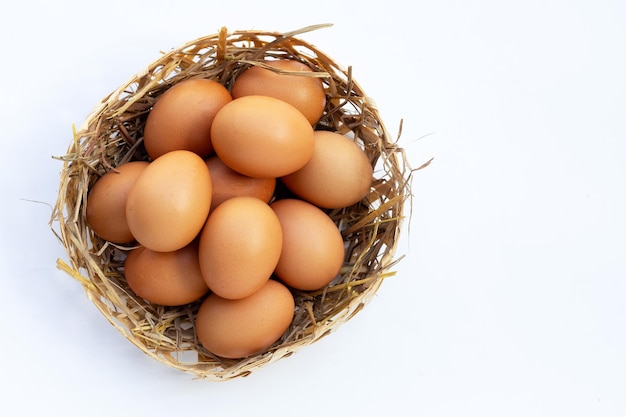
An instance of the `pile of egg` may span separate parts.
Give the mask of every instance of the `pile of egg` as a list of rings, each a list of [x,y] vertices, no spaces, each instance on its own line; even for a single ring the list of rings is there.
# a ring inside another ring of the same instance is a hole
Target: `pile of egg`
[[[101,238],[117,244],[134,244],[124,260],[124,275],[129,287],[137,296],[157,305],[178,306],[201,301],[194,326],[199,342],[211,353],[226,358],[242,358],[265,350],[278,340],[288,328],[294,316],[294,290],[309,291],[323,288],[338,276],[344,257],[344,244],[340,230],[324,210],[350,206],[360,201],[371,189],[372,169],[369,159],[354,141],[336,132],[315,130],[326,104],[324,86],[320,78],[298,75],[298,71],[311,72],[309,66],[294,60],[267,60],[264,66],[251,66],[239,75],[229,90],[217,81],[199,78],[179,82],[160,95],[146,118],[143,141],[149,160],[127,162],[102,175],[89,190],[85,217],[92,231]],[[278,196],[276,192],[279,182],[291,192],[288,196]],[[273,71],[266,66],[285,71]]]

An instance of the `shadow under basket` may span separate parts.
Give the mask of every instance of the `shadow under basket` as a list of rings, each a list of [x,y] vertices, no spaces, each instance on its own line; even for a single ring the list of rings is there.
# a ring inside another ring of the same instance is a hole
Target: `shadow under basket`
[[[224,27],[216,34],[196,39],[166,53],[104,99],[76,131],[66,154],[57,158],[63,162],[60,178],[59,196],[50,222],[59,224],[55,232],[67,251],[69,263],[59,259],[57,265],[81,283],[88,297],[108,320],[131,342],[148,355],[163,363],[203,379],[222,381],[244,376],[317,341],[353,317],[371,300],[385,278],[395,273],[391,270],[399,259],[394,258],[405,209],[410,203],[410,181],[413,170],[408,165],[403,150],[389,136],[375,105],[352,77],[350,68],[344,69],[323,52],[297,37],[303,33],[326,26],[318,25],[287,33],[256,31],[227,31]],[[133,160],[148,160],[142,141],[143,130],[148,113],[159,96],[171,86],[186,79],[199,77],[217,80],[229,89],[236,77],[249,66],[269,58],[289,58],[299,60],[312,68],[311,76],[320,77],[325,87],[327,102],[323,116],[314,129],[335,131],[353,139],[367,154],[374,169],[374,176],[370,192],[361,202],[352,206],[327,212],[341,229],[346,248],[344,263],[338,278],[321,290],[313,292],[294,292],[296,303],[294,318],[289,328],[278,341],[264,352],[239,360],[230,360],[214,356],[200,345],[195,335],[194,320],[201,301],[178,307],[166,307],[151,304],[133,294],[125,281],[123,264],[127,251],[134,246],[115,245],[96,236],[87,224],[85,211],[88,192],[97,179],[112,168]]]

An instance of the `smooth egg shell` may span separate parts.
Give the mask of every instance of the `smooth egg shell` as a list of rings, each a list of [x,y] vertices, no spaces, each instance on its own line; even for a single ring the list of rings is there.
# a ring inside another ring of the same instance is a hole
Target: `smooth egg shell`
[[[211,132],[214,149],[222,161],[232,169],[244,175],[260,178],[275,178],[294,172],[306,164],[313,154],[314,142],[313,129],[301,112],[291,105],[279,99],[263,96],[245,96],[234,100],[223,107],[217,114],[213,122]]]
[[[191,243],[203,227],[209,212],[212,194],[210,173],[203,159],[191,151],[179,150],[166,153],[149,164],[136,180],[129,192],[126,207],[126,216],[130,230],[140,244],[154,251],[163,252],[175,251]]]
[[[257,291],[246,298],[235,300],[224,299],[215,294],[210,294],[203,302],[196,316],[195,329],[199,341],[208,351],[220,357],[234,359],[246,357],[265,350],[278,341],[288,328],[293,319],[295,304],[293,296],[287,287],[277,281],[269,280]]]
[[[271,206],[280,221],[283,237],[283,245],[275,274],[281,281],[293,288],[303,290],[317,290],[327,285],[338,275],[344,259],[344,242],[339,229],[329,216],[319,208],[308,202],[296,199],[284,199],[273,202]]]
[[[211,211],[225,200],[239,196],[250,196],[258,198],[266,203],[270,201],[274,193],[277,182],[275,178],[257,178],[251,177],[238,173],[227,166],[216,154],[206,159],[206,163],[210,171],[212,182],[212,194]]]
[[[121,165],[114,169],[109,171],[97,180],[91,188],[87,199],[86,210],[86,220],[91,229],[100,237],[114,243],[129,243],[135,240],[128,226],[125,209],[128,193],[138,177],[149,164],[144,161],[133,161]]]
[[[258,290],[271,276],[277,264],[282,246],[282,232],[278,218],[268,204],[255,197],[242,196],[229,199],[218,205],[209,216],[199,238],[199,255],[202,274],[209,288],[221,297],[231,299],[243,298]]]
[[[316,124],[322,116],[326,102],[326,97],[322,80],[316,77],[301,75],[296,73],[311,73],[312,69],[304,63],[289,59],[263,61],[263,63],[279,70],[295,73],[293,74],[273,70],[253,65],[238,76],[231,89],[231,93],[234,98],[250,95],[263,95],[278,98],[292,105],[302,112],[312,126]]]
[[[178,83],[159,96],[148,116],[144,130],[144,145],[149,156],[154,159],[172,150],[189,150],[204,158],[211,154],[213,150],[210,131],[213,120],[218,110],[232,100],[230,93],[224,86],[216,81],[207,79],[188,79]]]
[[[208,288],[201,275],[198,259],[198,246],[196,240],[183,248],[172,252],[156,252],[143,247],[139,247],[129,252],[125,261],[125,278],[131,289],[139,296],[152,303],[168,306],[180,306],[197,300],[208,292]]]
[[[338,208],[347,207],[360,201],[369,193],[373,178],[373,168],[365,152],[352,140],[338,133],[329,131],[314,131],[315,145],[311,159],[300,169],[281,178],[282,182],[293,192],[300,197],[322,208]]]

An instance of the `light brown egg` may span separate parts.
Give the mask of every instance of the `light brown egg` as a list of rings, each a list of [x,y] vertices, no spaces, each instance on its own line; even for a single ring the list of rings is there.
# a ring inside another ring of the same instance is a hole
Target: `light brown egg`
[[[144,130],[144,140],[145,148],[149,156],[154,159],[170,151],[183,149],[191,151],[204,158],[213,152],[210,133],[211,126],[216,113],[219,109],[232,100],[230,93],[225,87],[216,81],[207,79],[188,79],[177,84],[170,88],[159,97],[148,116]]]
[[[195,328],[198,339],[203,346],[210,352],[220,357],[234,359],[243,358],[265,350],[278,341],[288,328],[293,319],[295,304],[294,299],[288,288],[274,280],[269,280],[257,291],[246,298],[235,300],[224,299],[215,294],[210,294],[202,304],[197,314]]]
[[[281,178],[282,182],[293,192],[300,197],[322,208],[340,208],[349,206],[358,202],[369,193],[372,182],[373,169],[368,158],[363,150],[352,140],[338,133],[329,131],[315,131],[315,145],[312,157],[305,166],[298,170]]]
[[[327,285],[337,276],[343,263],[344,255],[344,243],[339,229],[328,215],[320,209],[308,202],[296,199],[283,199],[272,203],[271,207],[276,214],[280,222],[283,235],[283,244],[280,257],[274,274],[287,285],[293,288],[303,290],[317,290]]]
[[[125,261],[125,278],[131,289],[140,297],[152,303],[168,306],[179,306],[198,300],[208,292],[208,288],[201,275],[198,259],[198,246],[196,240],[183,248],[172,252],[156,252],[143,247],[139,247],[129,252]]]
[[[127,224],[125,209],[128,192],[138,177],[149,164],[144,161],[135,161],[123,164],[105,174],[96,181],[89,192],[86,205],[86,220],[91,229],[100,237],[114,243],[129,243],[135,240]]]
[[[208,218],[199,238],[199,258],[202,274],[209,288],[220,297],[231,299],[244,298],[256,291],[270,278],[277,264],[282,246],[282,234],[278,218],[268,204],[255,197],[241,196],[228,199],[215,208]]]
[[[287,59],[263,61],[268,65],[279,70],[286,71],[282,73],[258,66],[252,66],[240,74],[232,85],[231,92],[233,98],[251,95],[265,95],[280,99],[294,106],[303,113],[311,125],[316,124],[322,116],[326,102],[326,98],[323,84],[320,78],[286,73],[291,72],[309,73],[313,70],[305,64],[295,60]]]
[[[129,192],[126,205],[126,216],[129,227],[134,237],[142,245],[157,252],[168,252],[178,250],[191,243],[201,230],[209,212],[212,194],[210,173],[203,159],[193,152],[185,150],[176,150],[165,154],[150,163],[136,180]]]
[[[212,181],[212,195],[211,210],[227,199],[238,196],[250,196],[258,198],[267,203],[269,202],[274,193],[276,185],[276,178],[255,178],[243,175],[233,170],[223,163],[217,155],[213,155],[205,160],[210,172]]]
[[[262,96],[246,96],[234,100],[223,107],[216,116],[213,122],[211,132],[213,144],[216,153],[223,162],[232,169],[244,175],[259,178],[276,178],[296,171],[308,162],[313,152],[314,142],[313,129],[304,116],[293,106],[277,98]]]

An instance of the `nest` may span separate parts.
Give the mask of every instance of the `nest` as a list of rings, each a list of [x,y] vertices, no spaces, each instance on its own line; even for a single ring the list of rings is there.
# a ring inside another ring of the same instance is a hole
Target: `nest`
[[[201,378],[219,381],[240,377],[289,355],[325,336],[359,312],[375,294],[398,260],[394,256],[410,191],[411,170],[396,140],[391,140],[376,107],[353,78],[350,69],[344,69],[324,53],[296,36],[326,25],[318,25],[287,33],[256,31],[227,32],[224,27],[216,34],[196,39],[166,53],[105,98],[90,114],[79,129],[74,129],[74,136],[66,154],[57,158],[63,161],[58,200],[50,223],[59,223],[56,233],[68,253],[69,263],[59,259],[58,266],[79,281],[96,307],[127,339],[148,355],[163,363]],[[125,281],[123,263],[130,246],[112,244],[96,236],[86,223],[85,207],[89,189],[100,176],[119,165],[132,160],[148,160],[142,142],[143,130],[148,113],[159,96],[171,86],[185,79],[202,77],[216,80],[229,88],[240,72],[269,58],[289,58],[301,61],[314,69],[308,76],[321,77],[326,90],[327,104],[323,116],[315,128],[336,131],[354,139],[367,154],[374,168],[374,178],[370,194],[359,203],[347,208],[327,211],[341,229],[346,246],[345,261],[340,276],[322,290],[311,292],[294,292],[296,308],[292,324],[279,341],[264,352],[241,360],[229,360],[214,356],[199,344],[194,331],[194,320],[201,301],[178,307],[167,307],[151,304],[133,294]]]

